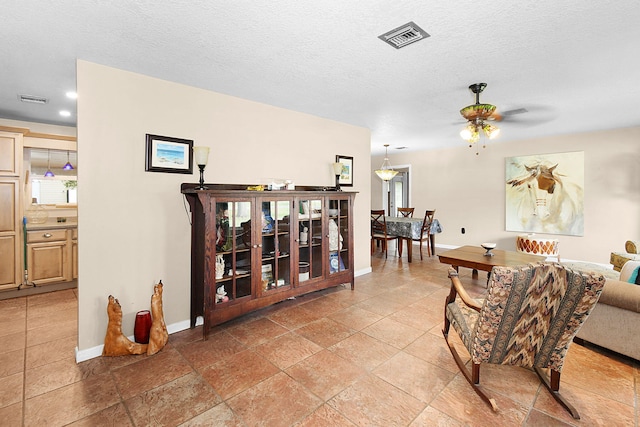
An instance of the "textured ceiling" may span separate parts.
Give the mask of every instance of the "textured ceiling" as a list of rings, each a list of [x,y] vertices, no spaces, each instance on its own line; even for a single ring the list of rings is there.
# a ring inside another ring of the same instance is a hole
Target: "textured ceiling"
[[[49,2],[30,0],[2,0],[0,19],[0,118],[76,126],[75,102],[64,97],[66,91],[75,89],[75,59],[80,59],[369,128],[372,132],[372,152],[383,153],[383,144],[416,150],[464,144],[458,134],[463,122],[458,110],[475,101],[467,86],[478,81],[489,83],[480,100],[497,105],[501,111],[525,107],[529,112],[508,117],[501,124],[500,141],[640,125],[638,71],[640,67],[640,4],[639,0],[561,1],[514,2],[505,0],[440,2],[420,0],[389,1],[297,0],[264,2],[199,0],[188,1],[60,0]],[[397,51],[377,37],[412,20],[432,36]],[[43,96],[51,100],[45,105],[20,103],[18,94]],[[59,117],[61,108],[73,111],[70,118]]]

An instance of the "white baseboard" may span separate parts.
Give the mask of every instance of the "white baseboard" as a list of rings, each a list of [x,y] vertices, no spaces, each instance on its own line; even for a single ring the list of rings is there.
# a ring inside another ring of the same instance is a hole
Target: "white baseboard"
[[[80,350],[76,347],[75,351],[75,355],[76,363],[83,362],[101,356],[103,349],[104,345],[97,346],[82,350]],[[169,334],[176,333],[190,328],[190,320],[184,320],[166,326]],[[203,317],[198,317],[196,321],[196,326],[200,326],[203,322]],[[132,336],[127,337],[132,341],[134,341],[134,337]]]

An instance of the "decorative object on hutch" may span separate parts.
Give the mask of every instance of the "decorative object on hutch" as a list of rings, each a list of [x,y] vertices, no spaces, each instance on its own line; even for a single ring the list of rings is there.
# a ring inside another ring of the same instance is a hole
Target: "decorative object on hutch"
[[[296,296],[348,283],[354,288],[353,203],[356,192],[327,191],[321,187],[298,187],[294,190],[282,191],[250,191],[248,185],[210,184],[206,190],[199,190],[197,184],[185,183],[180,188],[191,207],[191,327],[195,327],[197,317],[204,317],[203,335],[206,340],[211,327],[250,312]],[[221,278],[216,278],[216,260],[221,256],[226,267]],[[307,242],[299,239],[306,228]]]
[[[198,189],[202,190],[207,188],[204,185],[204,179],[203,174],[206,166],[208,162],[209,151],[209,147],[200,146],[196,146],[194,149],[194,153],[195,161],[199,168],[200,176],[199,181],[199,185]]]
[[[333,171],[335,175],[335,187],[336,191],[341,191],[340,188],[340,177],[342,173],[343,166],[341,162],[336,162],[332,164]]]

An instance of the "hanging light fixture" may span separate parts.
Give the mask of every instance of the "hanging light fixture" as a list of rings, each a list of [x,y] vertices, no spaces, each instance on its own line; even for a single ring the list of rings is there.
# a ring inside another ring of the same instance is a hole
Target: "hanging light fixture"
[[[467,106],[460,110],[461,115],[468,121],[467,125],[461,130],[460,135],[463,139],[469,143],[469,147],[478,142],[480,137],[481,130],[488,139],[493,139],[499,135],[500,129],[496,126],[485,122],[501,118],[496,112],[496,106],[491,104],[484,104],[480,103],[479,98],[480,93],[486,88],[487,83],[477,83],[469,86],[469,88],[475,95],[475,104]],[[485,143],[482,148],[486,148]],[[476,154],[479,154],[477,150]]]
[[[53,172],[51,171],[50,164],[50,150],[46,150],[48,151],[48,168],[44,175],[44,177],[53,177],[55,176]]]
[[[388,157],[388,148],[389,144],[385,144],[385,157],[380,169],[374,171],[383,181],[387,182],[394,178],[398,172],[392,169]]]
[[[63,167],[62,169],[66,171],[73,170],[74,170],[74,168],[72,164],[70,163],[69,158],[69,152],[67,149],[67,162]]]

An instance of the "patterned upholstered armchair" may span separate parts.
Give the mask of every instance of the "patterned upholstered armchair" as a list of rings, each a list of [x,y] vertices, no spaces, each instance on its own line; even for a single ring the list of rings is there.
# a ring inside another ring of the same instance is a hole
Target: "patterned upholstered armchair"
[[[612,252],[610,258],[610,262],[613,266],[613,270],[620,271],[626,262],[631,260],[636,261],[640,261],[640,241],[634,241],[628,240],[625,244],[625,252]]]
[[[493,267],[486,297],[483,301],[471,299],[464,289],[455,270],[450,269],[451,291],[446,300],[445,310],[444,337],[459,368],[478,395],[496,411],[498,410],[495,400],[487,396],[480,384],[480,364],[485,363],[520,366],[534,369],[552,396],[578,420],[580,415],[559,393],[560,375],[566,354],[574,336],[597,302],[605,282],[605,277],[576,272],[556,263],[541,263],[515,267]],[[460,337],[471,357],[471,373],[466,367],[448,336],[451,324]],[[550,368],[550,378],[546,375],[545,368]]]

